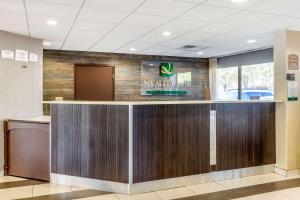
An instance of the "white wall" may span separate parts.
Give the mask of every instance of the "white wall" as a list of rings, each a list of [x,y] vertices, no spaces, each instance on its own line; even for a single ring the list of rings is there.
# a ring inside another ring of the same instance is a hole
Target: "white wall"
[[[0,172],[3,168],[4,162],[4,156],[3,125],[3,120],[14,118],[38,116],[42,115],[42,83],[43,51],[42,40],[27,37],[13,34],[4,31],[0,31],[0,50],[7,49],[11,50],[22,49],[39,55],[39,63],[31,62],[27,63],[8,59],[0,59]],[[22,65],[27,65],[29,68],[23,68]]]

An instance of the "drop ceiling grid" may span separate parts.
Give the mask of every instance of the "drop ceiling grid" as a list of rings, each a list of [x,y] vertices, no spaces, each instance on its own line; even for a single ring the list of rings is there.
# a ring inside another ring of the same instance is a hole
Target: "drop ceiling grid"
[[[54,45],[52,49],[68,49],[116,52],[127,52],[132,45],[136,45],[137,53],[151,54],[155,53],[180,55],[177,48],[184,44],[194,44],[210,47],[204,55],[194,55],[195,53],[183,52],[184,56],[201,57],[214,57],[233,51],[241,51],[273,45],[273,38],[264,38],[263,35],[271,34],[277,30],[286,29],[292,29],[299,30],[300,25],[297,21],[300,17],[295,11],[300,11],[300,0],[249,0],[250,3],[239,6],[235,4],[231,4],[229,0],[113,0],[93,0],[14,0],[10,2],[4,0],[0,0],[0,16],[5,16],[1,21],[0,29],[6,30],[29,35],[51,41]],[[17,3],[23,4],[26,20],[24,25],[1,23],[9,20],[9,16],[16,16],[22,14],[19,6],[10,6]],[[153,23],[132,25],[128,24],[131,18],[145,17]],[[59,23],[57,27],[47,27],[44,20],[50,18],[58,19]],[[161,37],[162,30],[169,30],[173,32],[173,36],[166,38]],[[258,38],[258,43],[251,45],[245,44],[245,39]],[[188,28],[176,27],[176,21],[182,20],[182,24],[190,22]],[[87,18],[83,17],[83,10],[87,13],[93,10],[100,15],[92,14]],[[228,42],[221,40],[226,38],[234,40],[232,47],[228,47]],[[195,18],[189,18],[195,10],[202,8],[202,12],[194,14]],[[172,3],[168,10],[162,5],[168,5],[168,1]],[[219,10],[217,14],[210,15],[213,10]],[[107,28],[97,28],[97,24],[104,27],[107,22]],[[119,18],[113,18],[113,13],[119,14]],[[223,46],[214,44],[218,39]],[[119,37],[121,41],[113,41],[111,46],[109,40],[118,40]],[[116,6],[120,1],[125,2],[120,6]],[[100,18],[103,14],[107,14],[105,19]],[[207,32],[209,37],[200,36]],[[160,16],[165,8],[167,13]],[[199,27],[195,24],[198,16]],[[213,8],[209,13],[205,8]],[[229,29],[223,30],[220,24],[224,27]],[[180,8],[176,5],[186,5]],[[153,7],[158,9],[151,12]],[[84,36],[79,42],[80,35]],[[180,42],[176,48],[176,41]],[[86,22],[89,26],[83,27]],[[94,32],[88,35],[87,31]],[[247,16],[253,16],[249,20]],[[139,41],[143,41],[139,46]],[[199,38],[196,37],[199,32]]]

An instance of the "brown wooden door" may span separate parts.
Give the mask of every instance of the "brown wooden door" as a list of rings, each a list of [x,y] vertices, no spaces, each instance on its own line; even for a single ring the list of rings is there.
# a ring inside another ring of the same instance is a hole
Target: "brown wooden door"
[[[110,101],[114,100],[114,67],[112,66],[85,65],[84,65],[75,65],[75,99],[78,100],[101,101]]]

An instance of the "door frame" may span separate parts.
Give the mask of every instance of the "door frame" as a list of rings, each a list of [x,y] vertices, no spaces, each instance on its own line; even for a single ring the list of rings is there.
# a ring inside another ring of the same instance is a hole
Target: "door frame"
[[[113,79],[112,84],[113,88],[111,89],[113,90],[112,93],[113,93],[112,97],[113,97],[112,101],[115,101],[115,65],[96,64],[92,63],[85,63],[83,64],[79,63],[75,63],[74,66],[74,98],[76,101],[77,94],[76,87],[77,89],[76,85],[77,79],[76,74],[77,66],[81,66],[98,67],[112,67],[112,72],[113,70],[112,77],[112,81]]]

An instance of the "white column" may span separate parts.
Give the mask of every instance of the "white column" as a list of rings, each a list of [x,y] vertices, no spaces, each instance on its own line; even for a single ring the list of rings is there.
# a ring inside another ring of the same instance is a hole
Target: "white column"
[[[279,100],[283,100],[283,103],[277,103],[276,108],[276,157],[277,161],[276,166],[277,170],[284,172],[289,176],[289,171],[300,169],[300,101],[287,101],[288,95],[287,96],[288,90],[286,77],[288,72],[289,73],[295,74],[297,83],[300,87],[300,70],[288,70],[288,54],[296,54],[300,56],[300,32],[294,31],[282,31],[275,34],[274,58],[275,64],[275,98]],[[298,87],[298,94],[300,94],[300,90]]]

